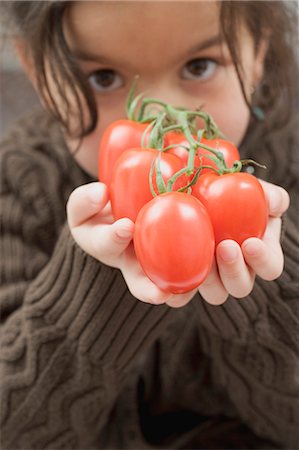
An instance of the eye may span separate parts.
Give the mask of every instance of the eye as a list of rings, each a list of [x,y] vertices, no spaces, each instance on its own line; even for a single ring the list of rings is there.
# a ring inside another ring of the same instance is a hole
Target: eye
[[[94,72],[89,75],[88,79],[93,89],[98,92],[105,92],[115,90],[123,85],[123,79],[118,73],[113,70],[109,69],[102,69]]]
[[[190,80],[194,80],[198,79],[205,80],[211,77],[214,73],[217,68],[217,62],[213,60],[209,59],[202,58],[198,58],[190,61],[184,66],[182,73],[182,78]]]

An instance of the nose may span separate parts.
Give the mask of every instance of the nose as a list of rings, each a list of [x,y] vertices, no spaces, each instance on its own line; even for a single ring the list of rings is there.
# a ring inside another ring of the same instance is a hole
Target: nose
[[[164,81],[158,80],[158,81],[138,84],[138,93],[143,93],[145,98],[156,99],[177,108],[192,111],[198,110],[201,106],[200,99],[194,95],[189,91],[187,91],[177,83],[168,80]],[[146,114],[142,117],[151,116],[161,110],[162,106],[153,102],[153,103],[146,107]],[[199,128],[204,128],[205,124],[201,118],[198,118],[196,122]]]
[[[154,82],[152,83],[145,83],[137,89],[140,93],[144,93],[144,97],[158,100],[171,105],[175,107],[186,108],[192,108],[194,100],[187,95],[182,90],[178,85],[174,85],[169,82]],[[159,108],[158,104],[155,108]]]

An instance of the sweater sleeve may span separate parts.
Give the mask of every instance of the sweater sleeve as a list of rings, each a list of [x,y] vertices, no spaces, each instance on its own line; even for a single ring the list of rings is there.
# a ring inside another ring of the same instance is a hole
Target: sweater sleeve
[[[53,188],[53,178],[44,154],[39,155],[39,163],[26,156],[21,158],[12,152],[4,153],[3,162],[1,221],[1,357],[1,449],[62,448],[91,448],[99,445],[99,435],[105,428],[110,412],[127,376],[130,367],[147,346],[155,339],[170,318],[171,310],[164,306],[154,307],[138,301],[129,293],[119,271],[103,265],[83,252],[74,241],[64,220],[58,219],[62,214],[57,212],[57,204],[61,204],[62,184],[57,192]]]
[[[290,207],[283,222],[281,240],[285,261],[284,271],[276,281],[268,282],[257,278],[251,295],[241,300],[230,298],[222,306],[214,307],[200,299],[194,302],[200,324],[199,331],[202,336],[206,352],[212,356],[214,376],[214,383],[227,392],[244,422],[258,434],[276,442],[284,448],[293,449],[299,446],[299,284],[299,233],[298,196],[299,188],[298,177],[299,169],[298,136],[299,116],[296,111],[283,128],[269,128],[266,133],[264,123],[253,124],[244,141],[241,156],[245,159],[253,159],[266,165],[267,171],[256,168],[256,175],[270,182],[283,186],[289,193],[291,200]]]
[[[285,257],[285,268],[283,274],[276,280],[270,283],[256,278],[255,286],[250,296],[241,300],[230,298],[221,306],[211,306],[198,297],[194,303],[200,324],[199,330],[206,353],[211,355],[213,367],[213,382],[227,392],[243,421],[259,435],[275,441],[284,448],[299,448],[299,348],[298,344],[299,330],[299,311],[298,307],[299,275],[298,229],[296,223],[293,205],[284,226],[284,233],[282,245]]]

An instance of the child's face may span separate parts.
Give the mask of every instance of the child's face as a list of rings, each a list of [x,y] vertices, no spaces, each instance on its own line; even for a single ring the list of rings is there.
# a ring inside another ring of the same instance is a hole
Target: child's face
[[[219,10],[216,2],[185,2],[145,2],[141,1],[129,2],[125,1],[85,2],[73,2],[66,15],[64,24],[67,42],[74,53],[78,56],[80,65],[89,78],[95,93],[99,114],[97,129],[84,139],[81,147],[75,156],[80,165],[92,175],[97,176],[98,145],[103,131],[114,120],[126,117],[125,109],[126,99],[135,75],[139,74],[138,92],[144,92],[147,97],[156,97],[173,105],[194,109],[200,107],[211,114],[224,134],[235,143],[239,144],[248,126],[249,114],[227,46],[219,41]],[[244,75],[244,84],[248,97],[253,86],[257,84],[262,73],[263,55],[254,53],[253,42],[247,30],[243,27],[240,31],[240,42]],[[68,143],[71,150],[75,148],[77,143],[69,138]]]

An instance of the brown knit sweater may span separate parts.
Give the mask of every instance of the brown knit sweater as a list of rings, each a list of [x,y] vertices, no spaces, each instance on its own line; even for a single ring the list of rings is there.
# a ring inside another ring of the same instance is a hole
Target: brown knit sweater
[[[103,265],[83,252],[72,239],[66,223],[65,206],[70,192],[77,186],[93,180],[78,167],[66,148],[57,124],[44,113],[38,111],[17,123],[1,145],[1,449],[80,449],[207,448],[216,449],[299,448],[298,285],[299,273],[296,205],[298,188],[298,154],[293,125],[270,137],[257,127],[255,134],[249,133],[242,149],[244,156],[250,156],[268,165],[267,178],[289,189],[292,201],[284,233],[285,271],[277,281],[267,282],[257,279],[252,294],[241,301],[231,298],[222,306],[210,306],[197,295],[185,308],[173,309],[163,306],[154,306],[137,301],[129,292],[119,271]]]

